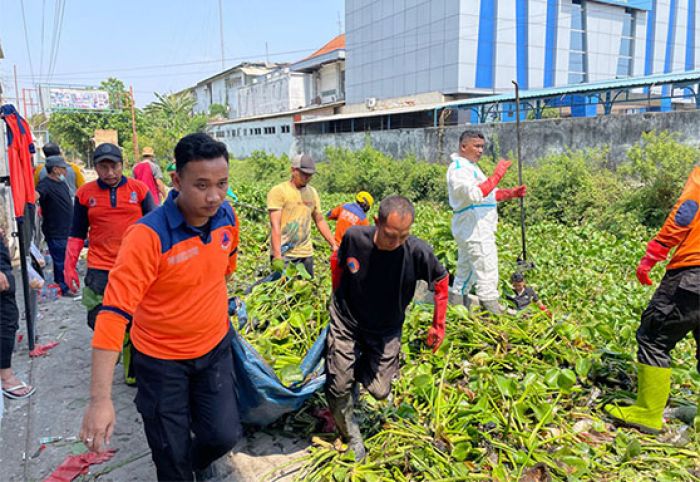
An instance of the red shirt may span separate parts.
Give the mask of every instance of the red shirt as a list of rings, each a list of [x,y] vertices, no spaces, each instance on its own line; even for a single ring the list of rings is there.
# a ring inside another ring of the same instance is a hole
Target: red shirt
[[[89,242],[87,262],[89,268],[110,270],[114,264],[126,230],[143,216],[155,208],[154,203],[147,186],[138,180],[123,177],[116,187],[110,187],[98,179],[83,185],[77,190],[75,199],[73,221],[70,236],[82,239],[88,238]]]

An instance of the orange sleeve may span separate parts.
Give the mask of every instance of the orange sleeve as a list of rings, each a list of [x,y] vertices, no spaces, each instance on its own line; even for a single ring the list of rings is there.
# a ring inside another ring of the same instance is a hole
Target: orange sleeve
[[[686,237],[693,226],[695,221],[700,203],[700,167],[695,167],[691,173],[685,186],[683,192],[671,211],[664,224],[657,235],[654,239],[667,248],[672,248],[680,244]]]
[[[35,187],[39,183],[41,170],[43,169],[45,164],[39,164],[34,170],[34,183]]]
[[[131,321],[133,314],[157,276],[161,254],[161,247],[159,238],[153,230],[144,224],[134,224],[127,230],[114,266],[109,275],[109,280],[103,300],[103,306],[97,318],[92,344],[93,348],[97,348],[111,351],[121,351],[125,332],[127,324]]]
[[[368,217],[364,217],[366,218],[358,222],[358,225],[363,226],[369,226],[370,224],[369,219]]]
[[[333,220],[337,220],[343,208],[341,204],[340,206],[337,206],[330,211],[329,212],[327,216],[328,219]]]

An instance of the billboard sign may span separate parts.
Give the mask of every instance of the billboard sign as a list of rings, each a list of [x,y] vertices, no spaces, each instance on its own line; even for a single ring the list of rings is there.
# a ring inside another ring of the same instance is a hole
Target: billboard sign
[[[110,109],[109,95],[107,91],[100,90],[73,88],[64,88],[52,87],[48,89],[49,91],[49,109],[54,111],[67,110],[88,110],[97,111]]]

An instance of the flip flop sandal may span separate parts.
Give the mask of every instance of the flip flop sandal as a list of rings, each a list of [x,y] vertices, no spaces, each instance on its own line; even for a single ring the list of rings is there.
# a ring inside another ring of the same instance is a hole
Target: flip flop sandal
[[[25,382],[21,382],[21,383],[15,386],[8,388],[2,388],[2,392],[4,396],[10,399],[14,399],[16,400],[28,398],[30,396],[36,391],[36,387],[32,387],[30,391],[24,394],[20,395],[13,393],[17,391],[29,387]]]

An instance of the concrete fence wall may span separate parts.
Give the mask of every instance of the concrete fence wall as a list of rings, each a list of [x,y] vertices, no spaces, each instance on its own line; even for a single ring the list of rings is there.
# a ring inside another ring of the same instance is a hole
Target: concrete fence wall
[[[609,146],[609,159],[612,164],[617,164],[624,160],[628,149],[640,140],[643,133],[653,131],[668,131],[677,133],[682,142],[691,145],[700,145],[700,110],[664,113],[650,113],[601,116],[589,118],[550,119],[522,122],[522,153],[524,162],[531,163],[548,154]],[[450,153],[456,151],[459,136],[465,128],[474,128],[484,134],[488,141],[487,151],[495,157],[516,154],[517,139],[515,123],[496,123],[471,126],[454,126],[443,128],[425,128],[376,131],[365,133],[347,133],[298,136],[297,141],[300,150],[309,153],[318,160],[324,160],[326,147],[342,147],[354,150],[362,148],[367,140],[379,151],[398,158],[414,155],[418,158],[432,162],[447,162]]]

